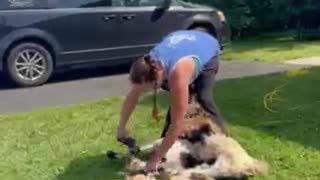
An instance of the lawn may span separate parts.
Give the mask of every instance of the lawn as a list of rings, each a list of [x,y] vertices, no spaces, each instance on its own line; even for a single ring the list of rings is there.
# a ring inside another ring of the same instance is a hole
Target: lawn
[[[271,173],[265,177],[258,177],[253,180],[301,180],[320,180],[320,123],[319,119],[320,115],[320,86],[319,82],[320,68],[307,71],[296,71],[287,73],[222,81],[217,84],[215,91],[216,102],[224,116],[231,134],[237,140],[255,157],[267,161],[271,166]],[[120,173],[123,166],[123,162],[107,160],[105,154],[108,149],[124,152],[125,148],[119,145],[114,138],[115,129],[119,118],[119,110],[122,102],[121,98],[101,100],[73,106],[66,108],[59,108],[39,110],[27,113],[0,116],[0,180],[51,180],[55,179],[64,180],[100,180],[105,179],[109,180],[124,179]],[[140,144],[151,141],[159,136],[163,122],[158,123],[151,120],[151,101],[150,97],[144,97],[138,105],[130,124],[130,131]],[[266,109],[264,105],[264,96],[283,84],[286,84],[274,97],[282,100],[266,101],[272,112]],[[165,113],[167,98],[166,94],[162,94],[163,99],[160,101],[162,113]]]
[[[314,57],[320,56],[320,40],[296,40],[292,34],[285,33],[274,33],[270,34],[265,34],[253,37],[254,38],[247,38],[240,40],[236,40],[232,41],[232,44],[227,47],[222,55],[221,59],[228,61],[240,60],[274,62],[279,62],[293,59],[302,58]]]

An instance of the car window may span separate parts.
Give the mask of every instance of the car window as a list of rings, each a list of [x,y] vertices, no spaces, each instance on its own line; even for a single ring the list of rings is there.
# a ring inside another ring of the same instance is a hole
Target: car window
[[[59,0],[57,6],[59,8],[82,8],[99,7],[108,7],[112,6],[112,2],[115,0]]]
[[[132,7],[140,7],[153,6],[157,6],[163,2],[163,0],[118,0],[119,3],[120,1],[123,6]]]
[[[124,0],[112,0],[112,6],[117,7],[121,6],[125,6],[125,4]]]
[[[48,3],[47,0],[0,0],[0,10],[4,10],[21,9],[33,9],[44,8],[48,7]]]

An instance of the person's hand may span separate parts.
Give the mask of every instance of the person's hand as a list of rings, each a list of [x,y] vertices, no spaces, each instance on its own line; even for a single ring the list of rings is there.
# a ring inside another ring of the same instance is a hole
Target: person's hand
[[[153,173],[157,172],[160,168],[160,166],[162,162],[161,163],[161,158],[158,156],[156,148],[151,154],[149,159],[147,163],[145,168],[145,172],[149,173]]]
[[[147,173],[157,172],[159,170],[161,163],[161,161],[154,159],[152,159],[148,161],[146,165],[145,170]]]
[[[117,131],[117,135],[116,133],[117,139],[119,141],[127,137],[127,130],[124,128],[118,128]]]

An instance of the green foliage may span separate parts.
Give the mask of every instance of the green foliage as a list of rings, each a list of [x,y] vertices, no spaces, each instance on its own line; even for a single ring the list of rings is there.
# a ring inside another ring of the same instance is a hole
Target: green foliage
[[[224,11],[227,18],[235,35],[240,35],[244,33],[248,34],[252,34],[253,32],[270,31],[281,31],[291,29],[295,29],[301,25],[305,27],[310,26],[311,23],[314,26],[320,26],[320,24],[317,19],[317,15],[315,13],[320,11],[320,0],[187,0],[189,1],[197,3],[205,4],[216,7]]]

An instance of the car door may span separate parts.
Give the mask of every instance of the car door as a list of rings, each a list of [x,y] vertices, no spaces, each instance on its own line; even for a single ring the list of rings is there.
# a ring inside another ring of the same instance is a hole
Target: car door
[[[179,29],[183,28],[183,21],[186,15],[183,11],[176,11],[174,6],[164,12],[164,13],[161,17],[156,20],[152,20],[156,12],[155,10],[163,0],[122,0],[124,5],[121,11],[121,15],[120,19],[121,23],[120,27],[121,37],[119,40],[125,48],[125,52],[133,56],[143,54],[152,47],[160,41],[164,36],[173,31]]]
[[[92,62],[105,61],[119,56],[118,52],[115,47],[121,45],[118,41],[119,35],[119,17],[120,13],[112,8],[112,0],[56,0],[56,8],[49,11],[51,29],[52,33],[58,41],[62,48],[61,57],[61,64],[79,63]]]

